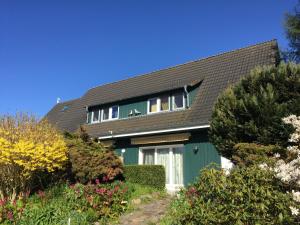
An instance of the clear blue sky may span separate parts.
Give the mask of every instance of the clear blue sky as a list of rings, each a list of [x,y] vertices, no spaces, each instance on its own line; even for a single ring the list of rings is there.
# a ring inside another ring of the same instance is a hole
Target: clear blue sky
[[[79,97],[88,89],[95,86],[141,74],[230,50],[276,38],[282,48],[287,46],[283,28],[284,13],[293,9],[297,0],[261,0],[243,1],[239,0],[179,1],[145,1],[141,0],[111,1],[83,1],[72,0],[68,1],[56,0],[43,1],[19,0],[0,0],[0,76],[1,80],[0,97],[0,114],[22,111],[30,112],[42,117],[56,102],[56,98],[60,97],[63,101]]]

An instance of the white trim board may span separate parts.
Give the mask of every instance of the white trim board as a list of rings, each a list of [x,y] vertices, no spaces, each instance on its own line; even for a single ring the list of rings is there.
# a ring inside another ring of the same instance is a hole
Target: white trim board
[[[143,135],[153,134],[164,133],[180,131],[192,130],[197,129],[209,128],[211,126],[209,125],[200,125],[202,126],[197,126],[185,127],[170,129],[159,130],[153,131],[143,132],[129,133],[125,134],[113,135],[98,137],[99,140],[109,139],[113,138],[124,137],[136,136]]]

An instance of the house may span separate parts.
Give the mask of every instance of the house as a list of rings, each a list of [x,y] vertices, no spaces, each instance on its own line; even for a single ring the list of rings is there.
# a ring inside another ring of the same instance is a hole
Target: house
[[[106,145],[114,145],[117,153],[123,159],[125,164],[161,164],[165,166],[166,172],[166,186],[168,190],[175,190],[193,181],[198,174],[200,169],[214,162],[226,166],[226,160],[220,157],[214,146],[209,142],[208,132],[213,106],[218,96],[224,89],[238,81],[243,77],[249,74],[250,70],[257,66],[264,65],[273,65],[279,62],[277,41],[273,40],[251,46],[168,68],[108,84],[92,88],[81,97],[70,101],[56,104],[46,116],[48,120],[62,130],[73,132],[82,124],[90,135],[97,138]]]

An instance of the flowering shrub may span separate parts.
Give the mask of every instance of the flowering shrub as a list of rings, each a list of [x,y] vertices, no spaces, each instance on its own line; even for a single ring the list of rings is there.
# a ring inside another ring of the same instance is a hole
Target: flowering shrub
[[[115,182],[110,184],[103,184],[97,179],[95,184],[90,183],[85,185],[78,183],[71,185],[69,189],[67,189],[66,194],[68,200],[73,202],[77,202],[77,209],[85,211],[91,209],[95,211],[99,219],[115,218],[127,209],[130,193],[126,184],[120,181]]]
[[[229,175],[225,175],[224,171],[215,169],[204,169],[201,173],[199,180],[185,190],[181,191],[178,198],[173,204],[171,209],[167,217],[169,222],[166,224],[216,224],[220,225],[235,224],[245,224],[249,225],[262,224],[268,225],[272,224],[298,224],[296,219],[292,215],[297,209],[297,204],[292,200],[292,196],[281,191],[281,188],[274,178],[272,171],[259,169],[257,166],[243,167],[236,166]]]
[[[286,124],[290,124],[295,128],[295,132],[291,135],[289,140],[291,144],[287,149],[288,153],[288,155],[287,159],[284,159],[280,158],[280,155],[276,155],[276,158],[278,158],[278,160],[275,166],[275,172],[277,177],[283,182],[293,187],[298,188],[300,189],[300,116],[291,115],[291,116],[284,118],[283,120]]]
[[[6,223],[14,224],[18,224],[21,218],[26,205],[27,199],[29,195],[29,192],[25,193],[22,193],[17,196],[13,196],[9,197],[0,196],[0,224],[8,224]]]
[[[287,157],[284,157],[279,154],[277,154],[273,157],[277,159],[277,161],[273,169],[275,173],[277,178],[284,184],[286,189],[292,193],[293,199],[297,204],[299,206],[295,207],[291,206],[290,208],[292,213],[300,219],[300,205],[299,207],[300,201],[300,116],[292,115],[288,117],[282,119],[286,124],[290,124],[294,127],[295,131],[290,135],[289,141],[291,145],[287,147]]]
[[[0,191],[5,195],[24,191],[29,185],[34,173],[41,171],[53,172],[58,169],[62,168],[67,159],[66,151],[67,151],[63,136],[59,134],[57,130],[46,121],[39,121],[33,117],[21,114],[14,117],[8,116],[0,117],[0,174]]]

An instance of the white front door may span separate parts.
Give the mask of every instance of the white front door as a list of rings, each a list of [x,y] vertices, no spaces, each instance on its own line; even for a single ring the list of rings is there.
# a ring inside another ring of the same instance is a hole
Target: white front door
[[[162,165],[165,167],[166,177],[166,188],[170,191],[174,191],[179,190],[179,188],[183,186],[183,149],[184,149],[183,145],[174,145],[172,146],[162,146],[148,147],[140,148],[139,155],[139,164],[154,165],[152,164],[158,165]]]

